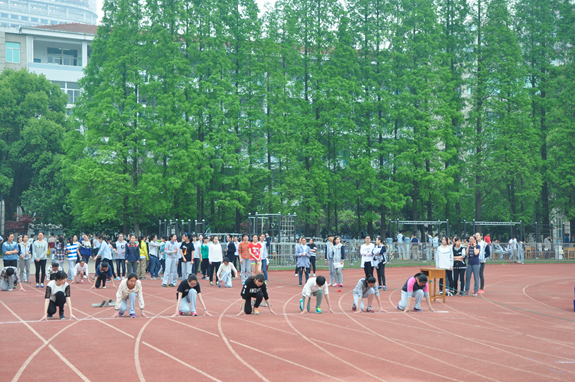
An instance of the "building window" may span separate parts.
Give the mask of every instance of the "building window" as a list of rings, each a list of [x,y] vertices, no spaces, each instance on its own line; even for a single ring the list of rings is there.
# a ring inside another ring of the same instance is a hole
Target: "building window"
[[[21,16],[21,20],[25,21],[29,21],[29,20],[28,16]]]
[[[46,19],[40,19],[41,23],[45,25],[49,24],[48,23],[48,20]]]
[[[6,42],[6,62],[16,63],[20,63],[20,43],[8,42]]]
[[[78,66],[78,60],[77,58],[78,54],[77,50],[57,48],[53,48],[47,47],[48,59],[48,63],[60,65],[74,66]]]
[[[34,58],[33,61],[35,63],[41,63],[41,59],[37,58]]]
[[[31,22],[37,22],[35,23],[39,22],[39,19],[34,17],[31,17]]]
[[[58,23],[58,22],[54,20],[50,20],[50,24],[55,25],[59,24]]]
[[[9,14],[7,13],[0,13],[0,17],[5,18],[9,18]]]
[[[12,14],[11,17],[13,19],[18,20],[19,19],[19,15],[16,15]]]
[[[80,93],[79,87],[77,83],[73,82],[52,81],[52,83],[59,86],[63,92],[67,94],[68,96],[68,104],[75,104],[78,100]]]

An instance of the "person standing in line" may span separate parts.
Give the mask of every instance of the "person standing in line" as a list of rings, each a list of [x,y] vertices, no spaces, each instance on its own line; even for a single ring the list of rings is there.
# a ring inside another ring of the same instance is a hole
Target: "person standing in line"
[[[517,255],[518,263],[520,264],[524,264],[525,248],[525,243],[521,240],[520,240],[517,245]]]
[[[404,248],[406,259],[408,260],[410,259],[411,247],[411,239],[408,235],[404,235]]]
[[[430,233],[427,233],[426,240],[426,261],[428,261],[431,259],[432,255],[432,250],[433,238]]]
[[[216,273],[216,283],[217,281],[217,272],[220,266],[223,259],[223,252],[221,244],[219,242],[219,237],[214,235],[213,241],[209,247],[209,272],[208,270],[209,275],[210,285],[214,286],[213,285],[213,277]]]
[[[10,233],[8,236],[6,241],[2,243],[3,263],[4,267],[13,267],[17,268],[18,257],[19,250],[18,243],[14,239],[14,234]]]
[[[261,270],[264,275],[266,284],[268,281],[267,267],[268,265],[268,254],[269,248],[267,244],[266,237],[264,234],[261,234],[260,237],[261,253],[260,251],[261,259]]]
[[[121,281],[116,294],[115,313],[112,318],[122,317],[127,310],[130,314],[130,318],[136,318],[135,310],[136,300],[138,302],[141,313],[141,317],[147,317],[144,312],[145,305],[141,281],[137,279],[137,273],[129,273],[127,278]]]
[[[369,235],[365,237],[365,243],[360,246],[361,262],[361,266],[364,270],[365,277],[373,276],[373,254],[374,244],[370,242],[372,241]]]
[[[482,238],[481,234],[478,232],[476,235],[476,241],[480,248],[480,257],[479,255],[480,263],[479,275],[480,281],[480,288],[478,293],[483,294],[484,292],[484,271],[487,259],[490,257],[490,247]]]
[[[379,306],[379,312],[385,312],[382,305],[378,290],[375,286],[376,284],[376,280],[374,276],[370,276],[365,278],[360,279],[357,284],[353,291],[353,300],[352,311],[358,313],[364,312],[375,313],[372,307],[372,303],[374,296],[378,302]],[[364,299],[367,299],[366,304],[364,304]]]
[[[105,261],[108,263],[110,274],[111,272],[113,279],[117,279],[113,265],[112,247],[110,243],[110,239],[100,235],[97,240],[99,241],[98,252],[96,256],[96,265],[97,263],[96,270],[101,263],[101,262]]]
[[[326,264],[329,269],[329,284],[327,285],[332,285],[337,283],[336,278],[336,274],[334,266],[334,255],[333,251],[334,239],[334,235],[329,233],[328,238],[328,242],[326,243],[325,258]]]
[[[261,273],[261,245],[258,241],[258,236],[253,234],[252,241],[249,245],[250,253],[251,267],[252,267],[251,271],[253,274],[257,274]]]
[[[445,284],[443,278],[440,279],[439,290],[440,295],[444,293],[444,284],[445,286],[445,291],[446,295],[451,296],[452,294],[450,289],[453,289],[453,283],[452,274],[454,262],[454,255],[452,247],[448,243],[447,239],[444,235],[441,240],[441,245],[437,249],[435,253],[435,258],[436,268],[445,270],[446,277]]]
[[[235,267],[238,267],[239,263],[240,256],[239,253],[239,244],[240,244],[239,240],[240,238],[236,236],[234,236],[233,239],[233,243],[236,249],[235,253],[234,264]],[[236,268],[239,269],[241,269],[240,268]],[[241,279],[241,274],[240,277]]]
[[[62,321],[66,319],[64,312],[64,306],[68,305],[71,320],[72,319],[77,319],[73,314],[70,291],[70,286],[66,279],[68,275],[62,271],[56,273],[55,278],[48,283],[46,287],[44,312],[44,316],[39,320],[42,321],[51,318],[59,309],[59,316]]]
[[[331,246],[332,258],[330,261],[332,262],[331,266],[333,267],[335,275],[334,276],[334,281],[332,286],[337,287],[343,287],[343,277],[342,270],[344,266],[345,254],[345,246],[341,243],[341,239],[339,236],[334,239],[333,245]]]
[[[245,314],[248,315],[252,314],[252,310],[254,315],[259,315],[259,307],[264,299],[271,314],[275,314],[272,309],[272,305],[269,299],[267,288],[263,274],[258,274],[254,276],[250,276],[246,279],[241,292],[242,301],[241,303],[239,315]],[[252,299],[254,299],[253,309],[252,308]]]
[[[244,234],[242,237],[242,242],[238,245],[238,250],[240,257],[240,271],[242,280],[242,284],[245,284],[246,279],[251,276],[250,252],[248,239],[248,235]],[[265,282],[265,277],[264,280]]]
[[[0,291],[7,291],[12,292],[14,287],[20,284],[20,291],[25,291],[22,285],[22,282],[18,276],[17,268],[12,266],[7,266],[9,267],[4,267],[0,273],[0,282],[1,286]]]
[[[466,273],[466,280],[465,295],[468,295],[470,287],[471,277],[473,274],[474,282],[474,289],[473,296],[476,297],[479,290],[480,283],[479,282],[479,276],[480,262],[479,258],[481,247],[476,243],[476,239],[472,234],[469,238],[467,250],[468,262]]]
[[[50,237],[47,240],[48,245],[49,249],[49,254],[51,258],[51,261],[54,261],[54,251],[57,240],[53,233],[50,233]]]
[[[232,287],[232,279],[231,275],[238,272],[233,264],[229,262],[229,260],[227,257],[223,259],[223,263],[219,267],[216,275],[218,282],[218,287],[221,287],[222,281],[227,289]]]
[[[421,312],[421,302],[425,296],[430,312],[434,312],[429,297],[429,285],[427,276],[421,273],[418,273],[408,279],[402,288],[401,293],[401,299],[397,307],[397,309],[406,313],[410,311],[411,307],[411,300],[415,299],[413,312]]]
[[[48,243],[44,239],[44,235],[42,231],[38,235],[38,240],[34,241],[33,246],[33,255],[35,267],[36,287],[38,287],[38,283],[40,283],[40,287],[44,288],[44,282],[46,271],[46,267],[48,248]]]
[[[66,247],[66,251],[68,259],[68,267],[69,265],[68,274],[68,280],[72,282],[74,275],[74,268],[76,264],[76,261],[78,257],[78,245],[79,243],[72,238],[68,238],[68,243]]]
[[[440,244],[439,235],[437,234],[436,233],[432,240],[433,252],[431,253],[435,254]]]
[[[104,241],[100,241],[99,238],[102,235],[93,235],[92,238],[92,256],[96,261],[96,268],[102,260],[102,256],[98,256],[101,246],[103,243],[105,246],[106,242]]]
[[[307,246],[305,237],[301,237],[301,243],[296,248],[296,259],[298,270],[299,282],[299,286],[302,286],[302,274],[305,273],[306,283],[309,278],[310,256],[310,248]]]
[[[403,259],[401,260],[406,260],[403,245],[404,247],[404,243],[403,241],[404,237],[402,233],[400,232],[398,232],[397,237],[398,257],[399,258]]]
[[[139,280],[146,280],[146,274],[147,262],[149,258],[148,253],[148,247],[145,236],[139,236],[139,254],[138,275]]]
[[[115,249],[114,251],[116,255],[116,267],[118,271],[117,276],[124,279],[126,275],[126,255],[127,243],[124,239],[124,234],[120,233],[117,240],[115,244]]]
[[[235,246],[231,235],[227,235],[226,239],[227,241],[226,245],[225,258],[226,258],[233,264],[235,269],[236,262],[235,264],[235,258],[236,246]],[[232,273],[231,277],[235,279],[235,273]]]
[[[81,260],[82,258],[86,264],[89,264],[89,261],[92,256],[92,244],[89,239],[88,235],[84,234],[80,243],[79,247],[79,252],[81,256]]]
[[[193,259],[192,270],[192,274],[197,275],[197,274],[200,270],[201,256],[201,245],[203,241],[203,235],[199,234],[199,239],[195,234],[192,238],[192,240],[194,247]]]
[[[485,241],[487,245],[491,245],[491,237],[489,233],[487,233],[484,238],[484,242]]]
[[[460,237],[454,237],[453,256],[454,261],[453,268],[453,285],[452,289],[455,296],[458,292],[458,283],[459,285],[459,295],[462,296],[465,290],[465,274],[467,266],[466,263],[466,248],[462,246]]]
[[[316,278],[316,261],[317,247],[315,243],[313,238],[310,238],[309,246],[311,255],[310,258],[310,270],[314,278],[315,276]],[[267,271],[266,273],[266,282],[267,280]]]
[[[335,313],[332,309],[329,297],[329,293],[328,286],[324,277],[319,275],[317,278],[315,277],[310,278],[303,287],[302,293],[302,297],[300,300],[300,310],[303,312],[300,314],[305,314],[309,313],[310,309],[312,295],[316,297],[316,304],[315,313],[322,314],[321,305],[324,296],[326,300],[328,305],[329,313]]]
[[[195,250],[194,243],[190,239],[189,235],[185,232],[182,237],[182,242],[180,247],[181,257],[179,260],[182,262],[182,277],[187,281],[188,276],[193,273],[193,258]]]
[[[204,316],[211,316],[201,296],[201,289],[196,275],[190,274],[187,279],[182,281],[177,288],[177,296],[176,313],[171,317],[177,317],[189,313],[193,316],[198,316],[196,309],[196,303],[198,298],[204,309]]]
[[[22,242],[18,243],[19,249],[18,267],[20,279],[23,282],[30,284],[30,268],[32,259],[31,250],[32,243],[28,239],[28,235],[24,235]]]
[[[301,243],[302,237],[298,237],[296,246],[296,250],[297,252],[297,247],[302,244]],[[298,270],[297,263],[297,259],[296,259],[295,276],[296,277],[298,277]]]
[[[152,280],[156,280],[159,279],[160,262],[159,257],[159,250],[162,244],[158,239],[157,235],[154,234],[149,236],[149,241],[148,245],[149,249],[150,269],[150,275]]]
[[[208,279],[209,257],[209,237],[204,237],[200,249],[202,258],[201,267],[201,272],[203,276],[202,279]]]
[[[178,279],[177,274],[177,267],[176,263],[178,255],[178,245],[176,241],[177,237],[174,233],[170,239],[170,241],[166,242],[164,249],[165,257],[165,266],[162,284],[162,287],[169,287],[167,286],[176,287]]]
[[[418,261],[419,259],[419,240],[415,234],[416,233],[413,233],[411,239],[411,248],[412,258],[414,261]]]
[[[508,243],[508,255],[509,253],[508,263],[510,263],[513,261],[515,264],[516,262],[516,246],[515,248],[513,237],[511,237]]]
[[[381,290],[386,290],[385,266],[387,263],[387,254],[386,256],[387,249],[385,245],[382,241],[381,237],[377,236],[376,239],[376,243],[373,250],[374,260],[374,266],[376,270],[378,283],[379,284],[378,289]]]
[[[138,244],[136,240],[136,236],[131,234],[130,241],[126,247],[126,259],[125,261],[127,269],[127,273],[133,273],[137,275],[138,270],[138,266],[140,262],[140,253]]]

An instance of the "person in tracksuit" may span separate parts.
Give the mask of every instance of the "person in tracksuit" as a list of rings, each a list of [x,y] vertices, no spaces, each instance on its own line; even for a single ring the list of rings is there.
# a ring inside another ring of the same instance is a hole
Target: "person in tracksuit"
[[[127,274],[133,273],[137,274],[140,261],[140,253],[138,244],[136,241],[136,236],[131,234],[130,241],[127,245],[126,250],[126,260],[125,260],[127,267]]]
[[[334,280],[332,286],[343,287],[343,277],[342,270],[344,265],[345,255],[345,246],[339,241],[341,241],[340,237],[336,237],[331,248],[332,253],[331,266],[334,270],[335,275]]]
[[[334,253],[333,254],[334,235],[329,234],[331,235],[328,235],[328,241],[326,244],[325,258],[326,264],[329,268],[329,284],[327,285],[331,285],[336,283],[336,275],[333,261]]]
[[[171,236],[170,241],[166,242],[164,249],[165,259],[165,266],[163,278],[162,287],[168,287],[168,285],[174,287],[176,286],[178,280],[177,271],[177,265],[179,245],[177,242],[177,237],[175,234]]]

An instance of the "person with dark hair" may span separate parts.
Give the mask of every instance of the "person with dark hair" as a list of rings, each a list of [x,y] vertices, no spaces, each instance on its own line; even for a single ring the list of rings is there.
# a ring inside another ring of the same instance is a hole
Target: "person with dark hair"
[[[450,290],[453,284],[452,273],[454,261],[454,257],[453,250],[452,246],[448,244],[447,237],[443,236],[441,239],[441,245],[436,249],[435,254],[435,258],[436,268],[445,270],[446,277],[445,284],[445,291],[446,295],[451,296],[452,294]],[[444,293],[444,279],[441,277],[439,287],[439,293],[440,295]]]
[[[316,264],[317,246],[314,242],[314,238],[310,238],[310,242],[309,242],[308,246],[310,249],[310,255],[311,253],[310,262],[310,270],[312,274],[313,277],[316,277]],[[265,274],[267,280],[267,271]],[[263,268],[265,269],[265,265]],[[267,259],[266,262],[267,264]]]
[[[88,266],[85,262],[83,258],[75,265],[74,270],[73,283],[84,283],[83,278],[86,276],[88,276],[89,270]],[[88,277],[88,281],[91,283],[90,279]]]
[[[57,272],[62,271],[63,271],[63,267],[56,261],[53,261],[50,266],[47,269],[46,275],[46,279],[50,281],[55,279]],[[59,245],[57,241],[56,246]]]
[[[77,319],[73,314],[70,291],[70,286],[67,281],[67,276],[65,272],[60,271],[55,274],[55,279],[48,282],[46,289],[45,297],[44,316],[39,320],[42,321],[53,317],[57,310],[59,310],[59,316],[61,320],[66,319],[64,312],[64,305],[68,305],[71,320],[72,319]]]
[[[300,300],[300,309],[302,312],[302,314],[306,314],[310,312],[311,299],[312,295],[316,297],[316,304],[315,313],[322,314],[321,305],[324,296],[327,302],[329,310],[329,313],[334,313],[331,307],[329,296],[328,285],[324,276],[315,277],[309,278],[305,285],[303,287],[302,293],[302,297]]]
[[[204,309],[204,315],[211,316],[201,296],[201,289],[196,275],[190,274],[187,278],[180,283],[177,289],[177,296],[176,313],[172,316],[175,317],[189,313],[193,316],[198,316],[196,309],[196,303],[198,298]]]
[[[433,312],[433,309],[429,297],[429,288],[427,276],[421,273],[418,273],[408,279],[402,288],[401,293],[401,299],[396,309],[406,312],[410,311],[411,305],[411,300],[415,298],[414,312],[421,312],[421,302],[425,296],[429,310]]]
[[[453,252],[454,256],[453,275],[453,281],[452,288],[454,296],[458,293],[458,284],[460,284],[459,293],[460,297],[464,293],[465,287],[465,272],[467,267],[466,262],[466,248],[461,245],[461,240],[459,237],[455,237],[454,240]]]
[[[68,270],[68,280],[73,280],[74,274],[74,268],[76,264],[78,257],[78,248],[79,244],[77,240],[77,235],[72,236],[74,237],[68,238],[68,242],[66,248],[69,269]]]
[[[301,244],[296,246],[296,262],[298,270],[299,282],[299,286],[302,286],[302,274],[306,273],[305,274],[306,284],[309,279],[310,259],[311,256],[310,249],[306,244],[306,238],[302,236],[301,240]]]
[[[374,253],[373,255],[374,244],[370,242],[372,241],[369,235],[365,237],[365,243],[360,246],[361,262],[361,266],[364,270],[365,277],[373,276],[373,261]]]
[[[17,268],[12,266],[7,266],[9,267],[4,267],[0,273],[0,283],[2,291],[7,291],[12,292],[14,286],[20,283],[20,290],[25,291],[22,285],[22,283],[17,273]]]
[[[214,235],[213,241],[209,246],[209,266],[208,271],[209,275],[210,285],[213,285],[214,274],[216,274],[216,284],[217,282],[217,273],[223,259],[223,253],[221,244],[219,242],[219,237]]]
[[[234,244],[232,236],[228,234],[226,237],[226,248],[225,252],[224,257],[228,259],[230,264],[231,263],[234,267],[235,270],[237,265],[235,259],[235,253],[237,249],[236,245]],[[237,271],[234,271],[234,273],[232,273],[231,278],[235,278]]]
[[[40,282],[40,287],[44,288],[44,283],[45,275],[48,250],[48,244],[44,239],[44,235],[41,231],[38,235],[38,239],[33,242],[32,249],[35,268],[36,288]]]
[[[257,274],[261,273],[261,249],[262,245],[258,241],[258,236],[253,234],[252,241],[249,245],[251,264],[251,274]],[[301,284],[301,278],[300,280],[300,286]]]
[[[240,270],[241,274],[242,284],[244,284],[247,278],[251,276],[250,254],[248,238],[247,234],[242,235],[242,242],[238,245],[238,250],[240,258]]]
[[[137,273],[129,273],[127,278],[121,281],[116,294],[116,299],[115,308],[116,312],[111,318],[122,317],[128,309],[131,318],[136,318],[135,309],[136,300],[138,302],[142,317],[147,317],[144,312],[145,305],[144,301],[141,281],[137,277]]]
[[[111,268],[107,261],[102,261],[96,269],[95,276],[95,280],[94,285],[89,289],[98,288],[102,285],[102,289],[106,289],[106,280],[110,279],[113,287],[115,287],[114,280]]]
[[[261,271],[264,275],[265,279],[266,284],[268,280],[268,275],[267,271],[268,261],[269,247],[266,238],[264,234],[261,234],[260,237],[261,253],[260,251],[261,259]]]
[[[64,270],[64,265],[66,258],[66,246],[64,238],[60,235],[56,240],[54,250],[53,258],[53,262],[56,262],[61,268],[61,270]]]
[[[193,261],[192,270],[192,274],[197,275],[200,270],[201,256],[201,245],[203,241],[203,235],[200,234],[199,237],[195,235],[192,236],[192,241],[194,246]]]
[[[271,314],[275,314],[272,309],[267,290],[267,286],[265,283],[265,278],[262,273],[254,276],[250,276],[246,279],[241,292],[242,301],[239,315],[246,314],[248,315],[252,313],[252,299],[254,299],[253,308],[253,315],[259,315],[259,307],[264,298]]]
[[[170,238],[170,240],[165,243],[164,251],[166,259],[165,260],[165,266],[163,278],[162,283],[162,287],[169,287],[167,286],[175,287],[177,283],[178,278],[177,273],[177,263],[176,265],[178,254],[178,244],[176,241],[177,237],[174,233]]]
[[[480,287],[478,291],[479,295],[484,293],[485,278],[484,280],[484,271],[487,259],[491,256],[491,252],[490,247],[482,238],[481,233],[477,232],[475,236],[477,243],[480,247],[480,252],[479,256],[480,266],[479,271]],[[516,254],[518,257],[518,245],[517,241],[515,237],[513,238],[515,245]]]
[[[223,259],[223,263],[219,267],[216,274],[218,287],[221,287],[222,281],[227,289],[232,287],[232,274],[238,273],[235,266],[231,263],[227,257]]]
[[[138,240],[139,246],[139,261],[137,271],[139,280],[145,280],[146,276],[147,262],[149,258],[148,253],[148,247],[145,236],[140,236]]]
[[[208,279],[209,259],[210,245],[209,240],[209,236],[208,238],[207,236],[203,238],[203,242],[201,245],[200,249],[202,258],[201,263],[201,272],[203,276],[202,279]]]
[[[370,276],[366,278],[361,278],[356,286],[353,291],[353,301],[352,310],[358,313],[364,312],[375,313],[372,307],[372,303],[374,296],[378,302],[379,306],[379,312],[385,312],[380,299],[379,292],[375,285],[376,285],[376,280],[374,276]],[[363,304],[365,299],[367,299],[367,304]]]
[[[19,275],[20,279],[24,282],[30,284],[30,268],[32,260],[32,241],[28,240],[28,235],[24,235],[21,242],[18,243],[19,247],[18,265]]]
[[[374,268],[377,274],[378,284],[379,284],[378,289],[382,290],[386,290],[385,266],[387,263],[387,258],[386,254],[387,248],[380,236],[376,237],[376,242],[375,246],[373,250],[374,258]]]
[[[159,254],[159,250],[162,245],[162,243],[157,239],[157,235],[149,235],[149,240],[148,244],[149,248],[150,270],[150,275],[152,280],[159,279],[160,261],[158,256]]]
[[[192,272],[193,262],[193,257],[195,250],[194,243],[190,239],[189,235],[185,232],[182,237],[182,242],[180,246],[181,256],[179,260],[182,264],[181,269],[182,267],[182,276],[185,281]]]
[[[120,276],[123,280],[126,275],[126,253],[127,243],[124,239],[124,234],[120,233],[117,240],[115,244],[114,251],[116,254],[116,269],[118,270],[117,275],[119,279]]]
[[[82,258],[86,264],[89,264],[89,261],[92,256],[92,244],[89,239],[88,235],[84,234],[81,241],[79,247],[79,251],[81,256],[81,260]]]
[[[468,263],[466,273],[466,277],[465,290],[464,295],[468,295],[470,287],[471,280],[471,276],[473,275],[474,281],[474,289],[473,296],[477,297],[480,285],[479,281],[480,259],[480,255],[481,247],[476,243],[476,239],[473,235],[469,237],[469,243],[467,249]]]
[[[334,272],[334,281],[332,286],[336,287],[343,287],[343,276],[342,272],[344,265],[344,261],[346,257],[345,246],[341,242],[339,235],[333,241],[331,244],[331,249],[332,257],[330,261],[332,262],[330,269],[333,268]]]
[[[126,247],[126,258],[125,262],[127,267],[127,273],[133,273],[137,274],[140,261],[140,255],[139,246],[136,240],[136,236],[131,234],[130,241]]]

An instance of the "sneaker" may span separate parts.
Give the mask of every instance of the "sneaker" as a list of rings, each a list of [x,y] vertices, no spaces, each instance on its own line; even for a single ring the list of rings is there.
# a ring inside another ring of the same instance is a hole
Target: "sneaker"
[[[11,288],[7,290],[10,292],[12,292],[14,290]]]
[[[357,309],[356,305],[354,303],[352,306],[352,311],[356,311]]]
[[[443,291],[439,291],[439,295],[443,295]]]
[[[260,307],[268,307],[268,305],[264,300],[260,305]]]
[[[36,288],[39,288],[39,284],[36,284]]]
[[[293,276],[298,277],[298,274],[297,273]]]
[[[447,291],[446,294],[446,296],[453,296],[453,293],[451,291]]]
[[[60,315],[60,320],[65,320],[66,318],[64,314],[65,313],[60,313],[59,317]]]
[[[481,294],[483,294],[485,292],[481,289],[479,289],[478,293]]]
[[[53,317],[53,315],[47,315],[48,320],[49,319],[52,319]]]
[[[83,278],[88,278],[88,276],[86,275],[84,275]]]
[[[386,290],[386,286],[383,286],[383,290],[385,291]]]
[[[245,285],[245,281],[242,281],[242,285]]]
[[[217,284],[220,289],[221,287],[221,282],[218,281]]]
[[[378,289],[381,290],[384,288],[382,286],[378,286]]]
[[[130,314],[130,318],[136,318],[136,315],[134,314]]]
[[[299,286],[302,286],[302,283],[299,283]]]
[[[373,313],[374,313],[374,311],[371,306],[368,306],[366,310],[366,312]]]
[[[402,309],[398,306],[397,305],[397,309],[401,311],[403,311],[403,309]]]
[[[317,307],[316,308],[316,312],[317,314],[321,314],[322,312],[321,308],[319,306]]]
[[[474,292],[473,297],[477,297],[478,295],[479,294],[475,293]]]
[[[180,311],[178,311],[178,315],[182,315],[184,314]]]
[[[422,312],[422,310],[420,309],[414,308],[414,310],[412,311],[417,312]]]
[[[119,311],[118,314],[121,318],[124,314],[124,312]]]
[[[255,315],[259,315],[259,309],[258,308],[254,308],[253,313]]]
[[[165,284],[160,285],[165,288],[167,287],[169,287]]]
[[[191,316],[198,316],[198,313],[197,312],[193,312],[192,311]]]
[[[313,273],[313,277],[316,277],[316,275],[317,274]]]
[[[106,286],[103,286],[102,289],[106,289]]]
[[[83,284],[84,282],[84,280],[82,280],[79,282]]]
[[[118,281],[122,279],[119,277],[117,277],[113,280]]]
[[[305,310],[304,309],[304,301],[305,300],[301,299],[299,301],[299,306],[301,311]]]
[[[176,285],[174,284],[170,284],[169,287],[176,287]]]
[[[44,288],[44,284],[42,282],[40,285],[41,288]]]
[[[213,286],[213,282],[211,281],[210,280],[210,285]]]

